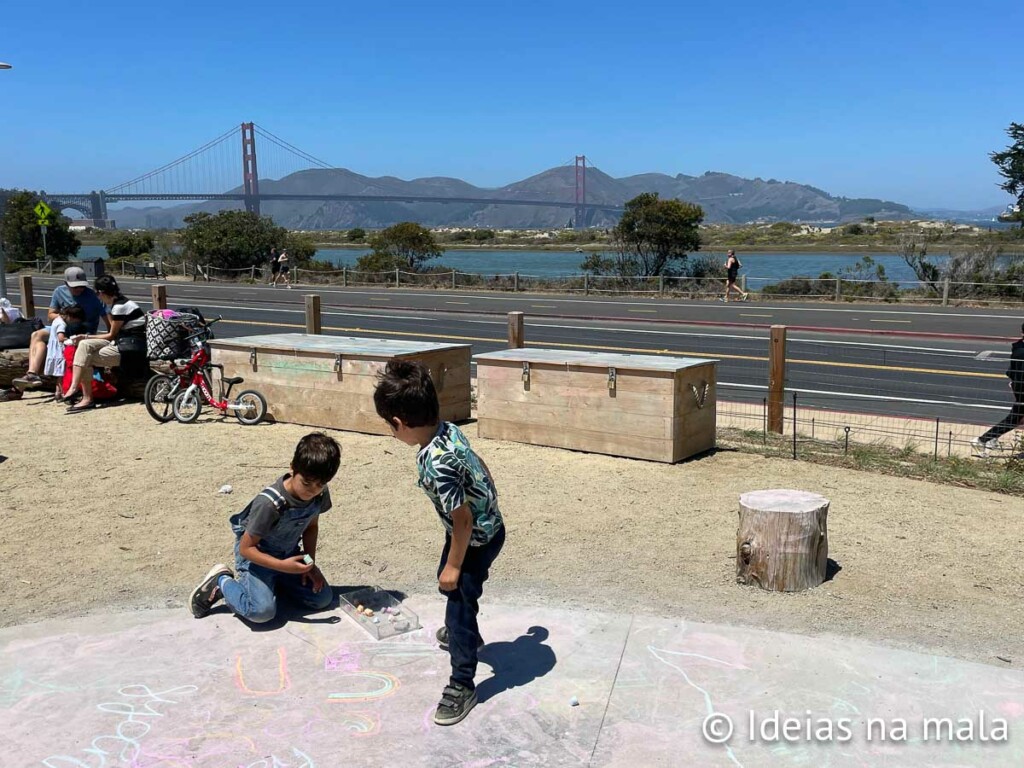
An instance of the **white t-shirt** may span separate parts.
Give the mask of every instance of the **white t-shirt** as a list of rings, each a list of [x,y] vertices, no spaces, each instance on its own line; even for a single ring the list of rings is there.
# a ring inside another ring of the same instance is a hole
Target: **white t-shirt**
[[[111,321],[124,321],[120,333],[128,335],[143,335],[145,330],[145,314],[134,301],[127,299],[122,302],[117,302],[110,307]]]

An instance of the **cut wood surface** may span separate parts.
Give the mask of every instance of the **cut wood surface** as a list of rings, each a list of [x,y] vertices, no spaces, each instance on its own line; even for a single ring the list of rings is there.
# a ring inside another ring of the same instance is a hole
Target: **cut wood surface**
[[[673,463],[711,449],[715,444],[716,409],[715,363],[692,359],[654,358],[648,369],[607,366],[608,361],[637,363],[635,358],[577,353],[560,363],[564,351],[529,348],[477,356],[477,407],[480,435],[500,439]]]
[[[367,340],[367,345],[359,347],[352,338],[336,345],[336,337],[315,337],[295,335],[295,349],[282,348],[289,337],[275,337],[272,346],[267,348],[236,343],[238,339],[218,341],[213,347],[213,361],[223,365],[225,377],[241,376],[245,381],[236,391],[249,388],[259,390],[267,400],[269,417],[277,421],[375,434],[389,434],[388,428],[376,413],[373,400],[379,372],[383,371],[390,358],[376,356],[366,351],[400,350],[402,359],[414,359],[428,367],[437,390],[442,420],[463,421],[469,418],[471,405],[470,366],[470,347],[466,345],[419,345],[421,353],[415,353],[416,344],[406,342],[393,348],[381,341]],[[256,351],[255,364],[251,357],[252,348]]]
[[[820,585],[826,579],[828,550],[827,527],[828,499],[817,494],[797,490],[773,489],[741,494],[737,535],[737,581],[742,584],[756,584],[766,590],[791,592],[800,591]]]

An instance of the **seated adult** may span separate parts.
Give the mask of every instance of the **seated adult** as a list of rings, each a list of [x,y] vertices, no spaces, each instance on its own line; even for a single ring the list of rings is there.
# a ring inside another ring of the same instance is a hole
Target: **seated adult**
[[[114,277],[105,275],[95,280],[95,290],[100,300],[109,310],[109,331],[104,334],[84,334],[73,337],[76,347],[72,380],[69,392],[81,391],[81,399],[66,411],[70,414],[80,413],[93,407],[92,392],[93,371],[95,367],[111,368],[121,364],[122,350],[144,348],[146,319],[143,310],[133,301],[123,295]]]
[[[106,307],[89,285],[84,270],[80,267],[68,267],[64,273],[64,284],[53,290],[47,314],[47,322],[51,323],[59,317],[60,310],[73,304],[81,306],[85,313],[85,323],[89,333],[96,333],[101,319],[109,330],[110,324]],[[42,375],[50,332],[48,327],[31,334],[28,374],[14,381],[24,389],[37,389],[43,385]]]

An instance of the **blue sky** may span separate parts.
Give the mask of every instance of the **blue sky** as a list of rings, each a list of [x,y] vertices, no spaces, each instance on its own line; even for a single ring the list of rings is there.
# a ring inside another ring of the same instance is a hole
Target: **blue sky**
[[[1024,121],[1020,81],[1024,51],[1015,31],[1023,28],[1024,4],[1016,2],[755,2],[709,3],[589,2],[442,3],[220,2],[145,3],[107,0],[97,5],[59,0],[43,5],[7,2],[0,17],[0,59],[16,67],[0,73],[0,184],[70,192],[106,188],[162,165],[249,119],[318,157],[369,176],[458,176],[478,185],[497,186],[570,161],[579,152],[613,177],[646,172],[698,174],[708,170],[810,183],[836,195],[882,197],[920,207],[975,208],[1009,203],[987,154],[1006,145],[1008,123]]]

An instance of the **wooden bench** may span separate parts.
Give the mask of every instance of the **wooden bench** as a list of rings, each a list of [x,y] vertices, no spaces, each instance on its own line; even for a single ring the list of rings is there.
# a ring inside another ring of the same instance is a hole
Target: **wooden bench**
[[[155,264],[131,264],[129,265],[133,271],[133,276],[135,277],[160,279],[167,277]]]

